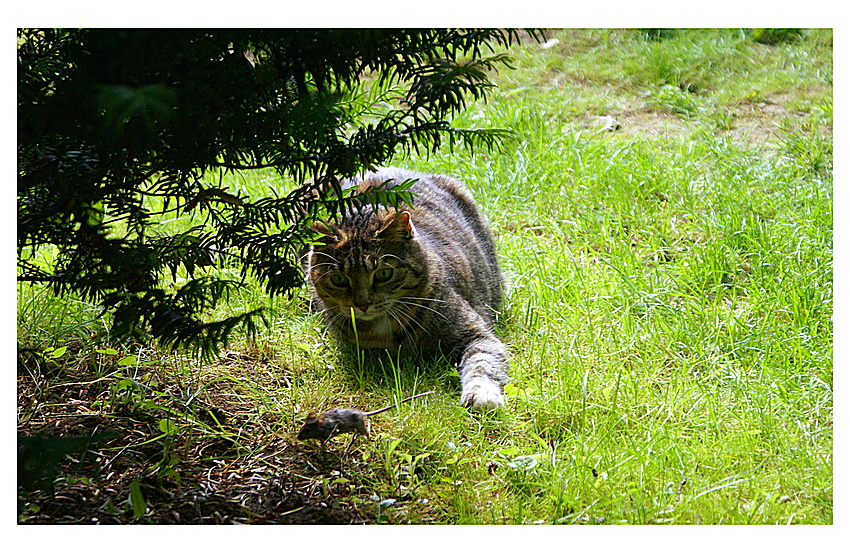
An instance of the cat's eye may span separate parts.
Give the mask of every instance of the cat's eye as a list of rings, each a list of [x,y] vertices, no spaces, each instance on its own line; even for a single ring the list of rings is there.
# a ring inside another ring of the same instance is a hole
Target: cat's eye
[[[333,285],[337,287],[343,287],[348,285],[348,278],[344,275],[340,273],[334,273],[330,275],[330,280]]]
[[[374,282],[379,283],[383,283],[387,282],[392,278],[393,274],[393,268],[389,267],[385,267],[377,270],[374,274],[373,277]]]

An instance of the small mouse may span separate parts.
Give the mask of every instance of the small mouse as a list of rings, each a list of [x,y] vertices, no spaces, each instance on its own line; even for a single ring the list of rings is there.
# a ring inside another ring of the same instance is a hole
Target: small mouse
[[[370,433],[367,421],[367,417],[390,410],[395,405],[391,405],[371,412],[364,412],[356,409],[346,408],[334,408],[316,416],[313,412],[308,415],[296,438],[300,440],[315,439],[325,442],[335,435],[352,432],[369,437]],[[399,402],[404,403],[416,398],[434,393],[434,391],[428,391],[404,399]]]

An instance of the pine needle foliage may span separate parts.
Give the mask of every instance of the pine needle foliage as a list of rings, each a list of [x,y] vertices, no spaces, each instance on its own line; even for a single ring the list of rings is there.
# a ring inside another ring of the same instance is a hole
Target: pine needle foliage
[[[471,100],[483,98],[492,86],[486,74],[510,61],[495,49],[517,41],[518,32],[495,30],[340,30],[18,29],[18,281],[48,284],[57,295],[75,294],[99,302],[112,315],[115,336],[155,337],[164,344],[213,355],[237,327],[252,335],[263,312],[256,310],[215,322],[204,318],[241,281],[210,276],[211,267],[236,266],[241,278],[258,278],[271,295],[289,292],[302,284],[296,253],[310,238],[309,223],[358,206],[339,189],[339,179],[387,163],[396,153],[436,151],[445,142],[451,146],[495,148],[507,134],[504,130],[453,128],[448,121]],[[273,168],[282,182],[265,197],[244,197],[219,185],[225,173]],[[165,217],[202,221],[189,229],[167,234],[158,223]],[[46,245],[56,248],[50,263],[37,254]]]

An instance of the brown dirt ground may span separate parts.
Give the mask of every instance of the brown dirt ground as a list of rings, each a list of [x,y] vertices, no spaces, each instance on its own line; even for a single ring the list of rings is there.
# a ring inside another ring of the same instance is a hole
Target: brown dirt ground
[[[782,95],[771,95],[759,101],[738,104],[729,108],[732,118],[730,128],[719,133],[752,148],[772,145],[779,138],[777,121],[785,120],[804,119],[808,114],[793,111],[787,107],[788,99]],[[591,118],[582,122],[582,127],[592,130],[616,132],[625,135],[634,136],[670,138],[686,135],[694,126],[677,115],[636,105],[603,116]],[[831,125],[824,132],[832,133]],[[609,117],[617,123],[612,127]]]
[[[316,445],[300,443],[257,420],[255,404],[232,402],[233,390],[215,389],[193,404],[180,400],[179,389],[173,384],[157,384],[159,409],[120,413],[103,405],[115,380],[96,375],[85,360],[50,371],[29,352],[20,352],[18,366],[18,504],[20,524],[196,524],[225,523],[362,524],[376,520],[369,508],[375,504],[359,493],[358,475],[365,472],[352,457],[342,458],[347,439],[323,449]],[[145,506],[145,516],[135,518],[130,497],[136,482]],[[169,440],[159,425],[166,415],[163,409],[172,409],[177,431]],[[180,461],[172,465],[163,462],[173,456]],[[213,417],[224,422],[216,426]],[[348,482],[334,482],[343,476]]]

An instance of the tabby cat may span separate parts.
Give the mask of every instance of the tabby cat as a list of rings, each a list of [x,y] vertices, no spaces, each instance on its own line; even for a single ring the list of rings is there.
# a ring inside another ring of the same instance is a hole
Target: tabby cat
[[[361,348],[378,348],[426,355],[444,353],[454,355],[461,375],[461,403],[476,410],[496,409],[503,405],[503,387],[507,380],[507,349],[494,332],[494,323],[501,304],[504,281],[497,264],[492,236],[486,222],[463,183],[446,176],[416,173],[396,168],[386,168],[343,182],[343,189],[355,187],[361,192],[371,187],[391,188],[405,181],[417,179],[410,189],[414,195],[413,205],[402,203],[399,208],[381,207],[376,211],[367,206],[350,213],[338,223],[317,223],[313,228],[322,236],[305,256],[305,267],[315,303],[332,334],[343,343]]]

